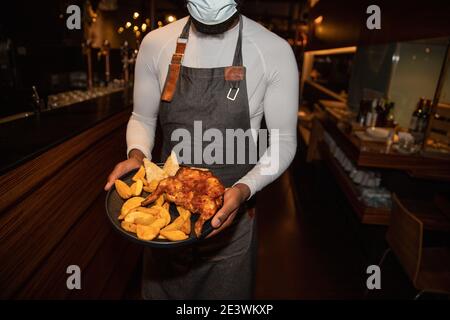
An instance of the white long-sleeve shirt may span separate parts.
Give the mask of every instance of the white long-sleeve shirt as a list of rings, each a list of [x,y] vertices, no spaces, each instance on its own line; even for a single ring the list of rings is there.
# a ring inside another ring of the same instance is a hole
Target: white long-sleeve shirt
[[[278,129],[279,137],[270,143],[266,157],[277,157],[278,169],[269,175],[264,169],[264,164],[259,162],[243,177],[237,182],[246,184],[250,189],[252,195],[276,179],[287,169],[296,152],[296,133],[299,85],[297,64],[292,50],[287,42],[251,19],[243,17],[243,63],[246,68],[246,77],[249,105],[250,123],[252,129],[259,129],[263,115],[269,130]],[[127,154],[133,149],[139,149],[150,159],[153,147],[161,94],[167,74],[168,66],[175,51],[176,42],[187,20],[186,17],[162,28],[154,30],[145,36],[141,44],[135,67],[134,100],[133,112],[127,127]],[[186,67],[211,68],[228,66],[232,64],[235,49],[239,31],[239,23],[236,26],[220,35],[207,35],[197,32],[192,25],[183,63]],[[276,149],[280,152],[269,152]]]

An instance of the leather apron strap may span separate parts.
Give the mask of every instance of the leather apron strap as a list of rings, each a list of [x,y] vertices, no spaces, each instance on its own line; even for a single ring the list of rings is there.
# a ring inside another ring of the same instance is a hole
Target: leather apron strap
[[[172,101],[176,88],[177,82],[179,77],[181,66],[183,59],[189,35],[189,31],[191,23],[191,20],[189,19],[184,27],[182,32],[180,36],[177,41],[175,53],[173,54],[171,62],[169,66],[169,70],[163,91],[161,96],[161,100],[168,102]]]
[[[172,57],[167,77],[161,97],[161,100],[167,102],[171,102],[175,92],[186,47],[188,40],[191,21],[190,18],[184,27],[180,37],[178,38],[175,52]],[[229,81],[230,85],[230,89],[228,93],[227,98],[234,101],[239,91],[239,81],[244,80],[245,74],[242,55],[242,37],[243,19],[240,17],[239,28],[239,34],[233,61],[233,65],[225,68],[225,80]]]

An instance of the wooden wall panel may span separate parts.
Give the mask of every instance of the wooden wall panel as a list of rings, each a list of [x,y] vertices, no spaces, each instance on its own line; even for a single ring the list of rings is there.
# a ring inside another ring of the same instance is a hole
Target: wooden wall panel
[[[133,245],[115,233],[105,216],[103,187],[107,176],[116,163],[125,158],[125,129],[129,114],[129,110],[108,119],[89,130],[1,177],[0,184],[4,192],[7,184],[13,192],[1,194],[2,211],[0,215],[0,292],[0,298],[33,299],[38,298],[53,299],[76,298],[100,298],[103,291],[121,258],[125,248],[130,248],[129,260],[131,265],[123,273],[121,278],[114,278],[117,283],[110,286],[119,290],[123,290],[140,257],[141,248]],[[79,265],[82,270],[83,289],[77,292],[66,289],[66,267],[71,264]],[[124,292],[114,292],[118,298]]]
[[[102,122],[96,126],[65,142],[55,147],[34,159],[0,177],[0,213],[2,212],[40,184],[41,184],[63,168],[66,164],[88,148],[94,144],[127,121],[130,115],[130,111],[124,111]],[[121,139],[125,140],[125,132]],[[120,151],[124,154],[124,150]]]
[[[64,239],[41,264],[35,271],[31,279],[27,281],[24,286],[15,298],[28,299],[38,297],[47,299],[64,298],[68,297],[71,292],[67,290],[66,283],[67,275],[66,270],[69,265],[78,265],[82,271],[82,279],[85,279],[84,275],[90,263],[97,253],[105,244],[106,238],[115,231],[108,227],[108,223],[107,218],[101,213],[104,209],[104,198],[101,194],[95,201],[92,207],[87,210],[81,218],[69,232]],[[82,285],[84,292],[86,285]],[[48,279],[52,279],[51,283]]]

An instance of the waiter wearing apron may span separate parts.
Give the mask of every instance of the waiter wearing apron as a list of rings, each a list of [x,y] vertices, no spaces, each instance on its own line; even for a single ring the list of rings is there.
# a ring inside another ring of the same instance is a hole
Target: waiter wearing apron
[[[295,153],[298,92],[298,74],[295,58],[286,42],[239,13],[236,0],[194,0],[186,2],[190,16],[148,34],[141,45],[135,70],[134,109],[127,128],[128,159],[118,164],[109,177],[105,189],[109,189],[118,177],[140,166],[144,157],[150,158],[158,115],[163,132],[162,159],[167,158],[172,150],[202,154],[206,147],[215,145],[223,161],[186,161],[185,155],[181,156],[183,164],[206,168],[212,171],[227,188],[223,206],[213,218],[211,224],[215,230],[204,240],[192,245],[171,249],[145,249],[142,286],[142,294],[144,299],[250,299],[252,295],[256,250],[255,214],[249,200],[258,191],[278,177],[288,167]],[[243,145],[226,143],[227,131],[248,132],[259,127],[264,114],[269,131],[274,130],[276,136],[263,157],[266,163],[250,161],[255,158],[257,136],[252,134]],[[224,137],[222,145],[217,141],[202,141],[202,136],[194,133],[199,124],[203,130],[213,129]],[[180,129],[190,134],[191,140],[179,141],[173,138],[174,132]],[[267,162],[276,164],[276,170],[263,170]],[[245,161],[238,161],[240,154],[244,154]],[[253,77],[247,75],[254,69]]]

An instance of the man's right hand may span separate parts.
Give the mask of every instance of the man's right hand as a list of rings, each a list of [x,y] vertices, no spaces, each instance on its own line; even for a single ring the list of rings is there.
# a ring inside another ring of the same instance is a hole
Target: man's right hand
[[[144,154],[140,151],[136,149],[131,150],[129,155],[129,159],[128,159],[117,164],[109,176],[106,184],[104,188],[106,192],[111,188],[115,181],[117,179],[129,172],[140,167],[143,163]]]

